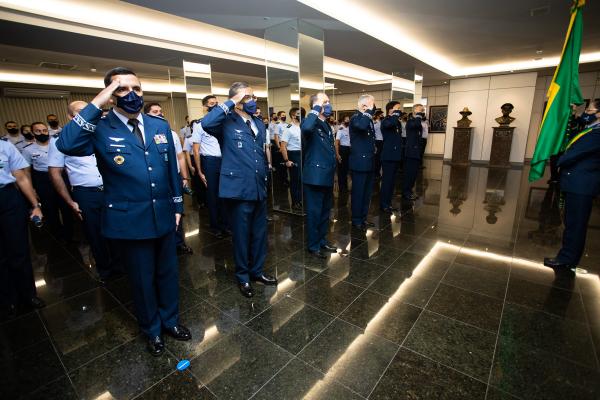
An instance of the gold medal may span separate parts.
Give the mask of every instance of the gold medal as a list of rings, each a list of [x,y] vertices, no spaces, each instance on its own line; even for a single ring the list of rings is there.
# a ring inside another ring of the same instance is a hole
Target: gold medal
[[[119,155],[118,155],[114,157],[114,160],[117,165],[120,165],[124,163],[125,159],[123,156]]]

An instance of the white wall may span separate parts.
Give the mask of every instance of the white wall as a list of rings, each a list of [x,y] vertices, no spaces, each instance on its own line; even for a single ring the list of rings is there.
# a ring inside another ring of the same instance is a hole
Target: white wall
[[[453,129],[456,125],[454,117],[458,120],[461,116],[457,113],[467,106],[474,113],[469,117],[473,122],[473,138],[470,155],[470,159],[474,161],[489,161],[493,134],[493,127],[499,125],[494,121],[501,113],[500,108],[502,104],[507,102],[512,103],[515,107],[511,115],[517,119],[510,125],[515,127],[510,158],[510,162],[520,163],[524,161],[534,97],[535,96],[537,72],[501,75],[450,80],[450,85],[448,103],[448,122],[445,140],[444,159],[451,159],[453,139]]]
[[[537,78],[531,121],[529,127],[525,158],[528,160],[532,159],[539,132],[539,130],[543,115],[543,109],[548,89],[552,80],[552,76],[541,76]],[[580,85],[582,93],[584,99],[593,99],[600,98],[600,71],[592,72],[580,73]]]

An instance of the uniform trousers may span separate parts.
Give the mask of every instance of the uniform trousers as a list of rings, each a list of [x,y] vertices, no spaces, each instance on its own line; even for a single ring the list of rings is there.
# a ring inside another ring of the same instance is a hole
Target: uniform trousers
[[[397,172],[399,168],[400,161],[382,161],[382,179],[380,193],[380,208],[385,209],[391,207]]]
[[[143,333],[150,337],[160,336],[162,328],[171,328],[178,324],[178,311],[179,291],[178,268],[174,231],[169,233],[159,238],[137,240],[115,239],[114,243],[118,245],[118,250],[127,270],[132,289],[138,323]]]
[[[402,196],[406,199],[413,195],[413,188],[415,184],[418,172],[419,167],[421,164],[421,160],[414,158],[405,158],[404,161],[403,175],[402,190]]]
[[[349,164],[350,146],[345,146],[339,145],[339,153],[342,159],[341,163],[338,163],[337,175],[338,177],[338,186],[340,191],[348,191],[348,180]]]
[[[73,233],[73,212],[63,199],[59,196],[51,182],[48,172],[38,171],[32,169],[31,174],[33,186],[39,196],[45,221],[45,225],[56,235],[67,240],[71,240]]]
[[[374,175],[373,171],[364,172],[360,171],[352,171],[351,209],[352,213],[352,225],[361,225],[367,222],[367,214],[368,214],[373,186]]]
[[[239,283],[248,283],[252,277],[258,277],[262,275],[267,252],[267,209],[266,200],[249,201],[245,200],[226,199],[226,203],[229,214],[231,218],[231,223],[233,245],[235,266],[235,274]]]
[[[333,188],[330,186],[325,186],[305,184],[304,189],[305,201],[304,205],[307,216],[307,231],[308,241],[307,246],[309,251],[315,252],[320,250],[321,247],[327,245],[327,234],[329,225],[330,213],[333,202]]]
[[[301,150],[295,151],[288,151],[288,160],[295,164],[289,168],[290,182],[290,193],[293,206],[302,202],[302,159]]]
[[[375,143],[376,149],[376,153],[374,156],[374,171],[375,177],[380,177],[382,173],[381,168],[382,167],[381,160],[381,153],[383,149],[383,140],[376,140]]]
[[[557,260],[562,263],[572,265],[578,265],[584,252],[588,223],[591,214],[594,196],[565,192],[564,223],[565,227],[563,232],[562,241],[562,246],[557,256]]]
[[[25,200],[14,184],[8,184],[0,189],[0,301],[2,306],[15,305],[21,302],[27,302],[36,295],[36,291],[31,263],[28,230],[28,214]]]
[[[210,227],[212,231],[218,232],[228,229],[228,217],[222,199],[218,196],[219,190],[221,163],[222,159],[221,157],[208,156],[201,156],[202,169],[207,181],[207,188],[206,197],[209,214]]]

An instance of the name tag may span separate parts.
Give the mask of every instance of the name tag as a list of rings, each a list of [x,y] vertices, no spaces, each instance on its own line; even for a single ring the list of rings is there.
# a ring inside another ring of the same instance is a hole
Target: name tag
[[[168,142],[166,136],[163,134],[158,134],[154,136],[154,140],[156,144],[167,144]]]

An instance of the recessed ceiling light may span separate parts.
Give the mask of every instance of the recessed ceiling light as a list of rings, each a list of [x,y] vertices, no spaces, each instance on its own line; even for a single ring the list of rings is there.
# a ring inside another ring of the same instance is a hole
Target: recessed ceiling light
[[[449,82],[445,81],[444,80],[443,84],[447,84]]]
[[[539,49],[541,50],[536,50],[536,54],[541,55],[543,52],[543,50]]]
[[[97,72],[97,69],[95,68],[90,68],[90,72]]]

